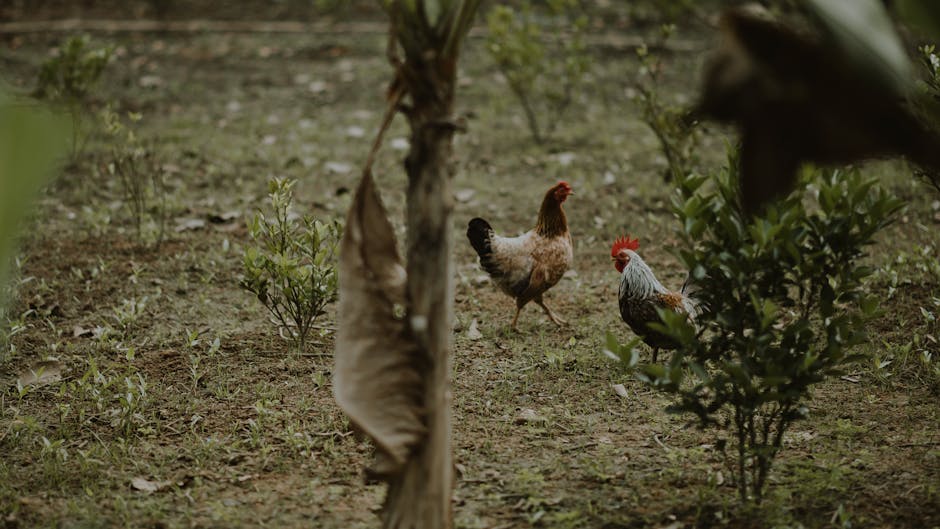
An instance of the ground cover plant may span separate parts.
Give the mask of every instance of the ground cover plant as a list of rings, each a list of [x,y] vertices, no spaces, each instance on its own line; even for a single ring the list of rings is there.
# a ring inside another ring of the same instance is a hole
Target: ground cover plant
[[[323,220],[341,217],[348,209],[375,131],[385,112],[387,21],[380,9],[362,13],[350,7],[343,33],[315,23],[306,31],[92,32],[93,43],[115,49],[94,96],[122,116],[139,111],[138,136],[154,140],[165,177],[168,227],[160,247],[137,242],[121,186],[102,170],[70,165],[43,192],[22,240],[0,366],[0,527],[377,527],[386,487],[362,479],[374,449],[356,435],[335,401],[330,363],[335,343],[336,303],[326,305],[301,355],[272,330],[267,309],[239,285],[254,214],[269,207],[269,180],[275,175],[294,180],[294,211]],[[668,162],[629,91],[640,67],[635,51],[638,41],[657,42],[660,23],[632,26],[614,3],[590,17],[585,45],[594,67],[584,81],[584,98],[544,148],[531,142],[525,115],[488,54],[480,17],[461,55],[455,117],[465,116],[466,132],[455,136],[453,289],[455,293],[452,380],[455,526],[463,528],[570,527],[619,529],[649,527],[937,527],[940,464],[938,388],[928,375],[937,365],[936,325],[927,319],[940,285],[936,269],[940,203],[902,162],[883,162],[859,168],[908,204],[905,211],[876,237],[876,247],[861,263],[876,270],[863,292],[878,298],[882,314],[866,325],[871,340],[856,351],[871,359],[815,386],[806,417],[786,431],[759,511],[742,511],[723,454],[713,438],[684,417],[663,412],[673,399],[635,380],[601,353],[609,329],[621,343],[634,337],[617,315],[617,276],[610,262],[608,240],[627,232],[644,239],[644,256],[666,285],[680,285],[688,270],[667,250],[678,243],[671,188],[662,183]],[[481,215],[502,226],[526,226],[547,187],[564,178],[576,191],[565,204],[575,247],[574,268],[551,292],[570,325],[559,329],[539,314],[519,321],[520,333],[508,332],[512,303],[489,284],[463,234],[470,219]],[[695,80],[711,44],[710,29],[680,24],[676,36],[682,44],[666,54],[658,86],[666,101],[694,100]],[[409,146],[409,124],[393,121],[373,167],[396,239],[404,241],[407,179],[400,162]],[[0,55],[4,81],[17,93],[31,92],[43,60],[71,33],[3,33]],[[296,5],[244,2],[239,11],[215,1],[218,16],[253,21],[277,18]],[[703,134],[699,151],[703,170],[717,170],[724,161],[726,139],[720,129]],[[19,21],[75,14],[76,5],[48,1],[32,19],[25,2]],[[135,3],[94,3],[88,15],[132,18]],[[89,161],[105,157],[112,146],[95,133],[85,146]],[[211,17],[210,5],[190,14]],[[188,16],[171,7],[169,19]]]

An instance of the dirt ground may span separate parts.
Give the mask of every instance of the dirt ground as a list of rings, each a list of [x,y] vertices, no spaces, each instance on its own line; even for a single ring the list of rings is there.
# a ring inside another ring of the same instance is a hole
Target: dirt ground
[[[383,109],[383,92],[389,77],[381,30],[350,33],[95,33],[93,43],[115,45],[116,53],[88,107],[142,112],[139,133],[154,144],[168,180],[168,235],[158,248],[137,241],[119,183],[105,173],[108,145],[99,136],[48,188],[25,236],[7,342],[0,354],[0,527],[314,527],[337,528],[375,527],[385,488],[362,481],[371,447],[355,437],[332,397],[330,381],[334,308],[319,320],[315,342],[305,354],[291,354],[256,299],[238,286],[250,215],[265,204],[269,177],[297,178],[297,210],[323,218],[342,218]],[[638,66],[631,48],[593,46],[591,74],[552,142],[538,147],[529,140],[522,111],[476,37],[470,40],[461,67],[458,108],[469,117],[469,131],[456,139],[458,207],[455,214],[457,287],[454,368],[454,448],[459,474],[454,500],[457,528],[582,527],[586,528],[795,527],[940,528],[940,383],[930,369],[940,358],[937,329],[923,314],[940,294],[940,199],[899,163],[876,163],[864,168],[910,204],[902,219],[883,233],[869,260],[879,270],[869,288],[883,298],[884,315],[871,327],[870,360],[846,377],[820,384],[809,404],[810,417],[792,427],[773,472],[769,499],[759,508],[741,510],[714,432],[663,411],[669,400],[633,379],[600,352],[608,329],[625,341],[632,336],[616,312],[617,276],[609,260],[609,241],[626,231],[641,238],[644,257],[667,286],[678,287],[684,274],[667,249],[675,242],[664,158],[627,92]],[[570,325],[556,329],[536,307],[523,311],[519,334],[508,331],[514,304],[487,282],[463,233],[470,217],[484,216],[502,233],[531,228],[543,191],[560,179],[569,181],[577,193],[565,204],[575,242],[575,268],[545,299]],[[34,88],[38,65],[66,35],[50,32],[5,36],[0,47],[0,71],[6,83],[22,93]],[[401,165],[407,126],[396,121],[376,165],[377,181],[400,235],[405,184]],[[703,31],[684,33],[679,34],[694,49],[666,55],[668,97],[689,102],[710,37]],[[14,381],[31,365],[50,357],[64,364],[63,381],[21,392]],[[710,129],[702,154],[710,164],[723,158],[725,132]],[[533,410],[537,420],[517,421],[522,410]],[[483,338],[467,333],[474,319]],[[610,388],[623,382],[626,399]]]

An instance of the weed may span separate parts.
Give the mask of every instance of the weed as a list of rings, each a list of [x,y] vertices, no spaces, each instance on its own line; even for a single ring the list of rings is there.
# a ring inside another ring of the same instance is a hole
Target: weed
[[[113,316],[117,324],[125,334],[128,332],[142,314],[147,304],[149,298],[145,296],[141,298],[132,298],[122,300],[121,304],[113,309]],[[105,330],[101,335],[105,338],[108,336]]]
[[[277,177],[269,183],[269,197],[273,214],[271,218],[259,211],[250,222],[249,233],[256,246],[246,248],[243,259],[244,275],[240,283],[242,287],[253,293],[271,314],[279,328],[287,332],[298,351],[304,351],[310,331],[317,317],[323,314],[325,306],[335,300],[337,292],[337,278],[335,261],[341,225],[336,221],[326,223],[307,216],[296,219],[291,215],[294,181]]]
[[[44,478],[51,484],[56,485],[60,485],[64,479],[64,467],[69,457],[68,452],[64,446],[65,440],[59,439],[51,441],[43,435],[41,439],[40,460],[42,463]]]
[[[187,331],[187,345],[190,349],[189,358],[189,372],[192,383],[192,391],[195,393],[198,387],[200,386],[205,375],[202,365],[203,359],[203,353],[198,349],[201,341],[198,337],[200,333],[193,331]],[[216,337],[209,345],[205,353],[206,357],[211,358],[217,353],[221,345],[220,338]]]

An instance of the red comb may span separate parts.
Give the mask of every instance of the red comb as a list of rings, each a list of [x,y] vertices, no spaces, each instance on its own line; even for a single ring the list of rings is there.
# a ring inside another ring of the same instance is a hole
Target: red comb
[[[639,247],[639,242],[637,238],[632,239],[628,236],[624,236],[615,240],[611,252],[611,256],[616,257],[619,252],[624,249],[636,251]]]

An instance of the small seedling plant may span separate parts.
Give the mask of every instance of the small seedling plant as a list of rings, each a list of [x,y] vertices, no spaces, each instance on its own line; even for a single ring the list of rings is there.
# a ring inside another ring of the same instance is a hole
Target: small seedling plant
[[[165,235],[167,202],[166,186],[162,165],[158,160],[154,149],[146,144],[136,133],[135,126],[144,118],[141,114],[131,112],[124,118],[107,106],[101,113],[101,119],[110,144],[110,157],[105,167],[106,175],[119,180],[124,196],[124,200],[130,213],[138,242],[151,242],[158,247]]]
[[[76,36],[70,38],[60,45],[57,54],[44,62],[39,71],[36,88],[33,93],[35,97],[64,106],[72,118],[72,159],[82,152],[86,138],[85,121],[86,104],[111,58],[114,50],[110,47],[93,47],[88,36]]]
[[[254,244],[246,248],[243,259],[244,271],[241,286],[254,294],[269,312],[275,324],[291,341],[296,351],[303,352],[316,319],[324,313],[324,307],[336,299],[337,291],[336,255],[341,229],[338,221],[325,222],[306,216],[294,217],[291,212],[294,181],[276,177],[269,184],[270,213],[259,211],[249,223],[249,233]]]
[[[636,370],[641,381],[676,398],[669,411],[696,415],[702,426],[714,425],[731,437],[716,444],[720,447],[731,446],[730,462],[742,504],[761,503],[770,471],[789,425],[807,415],[812,386],[842,373],[843,368],[864,358],[851,349],[866,340],[865,323],[878,312],[878,300],[866,295],[864,281],[873,271],[859,262],[877,232],[891,222],[903,204],[854,171],[830,171],[811,179],[812,198],[798,192],[769,207],[763,214],[750,218],[742,212],[737,193],[737,155],[731,154],[728,166],[716,177],[682,178],[673,208],[679,220],[681,243],[677,253],[699,287],[696,296],[704,310],[694,323],[680,315],[661,311],[661,328],[681,345],[668,364],[639,366],[632,346],[621,346],[609,335],[608,349]]]
[[[591,65],[584,41],[588,20],[584,15],[576,15],[580,3],[576,0],[546,0],[547,14],[536,12],[528,0],[523,0],[516,8],[506,5],[495,5],[487,15],[489,34],[487,49],[523,109],[532,138],[537,143],[542,144],[551,137],[563,115],[572,102]],[[552,41],[547,40],[546,33],[557,33],[561,37]]]

